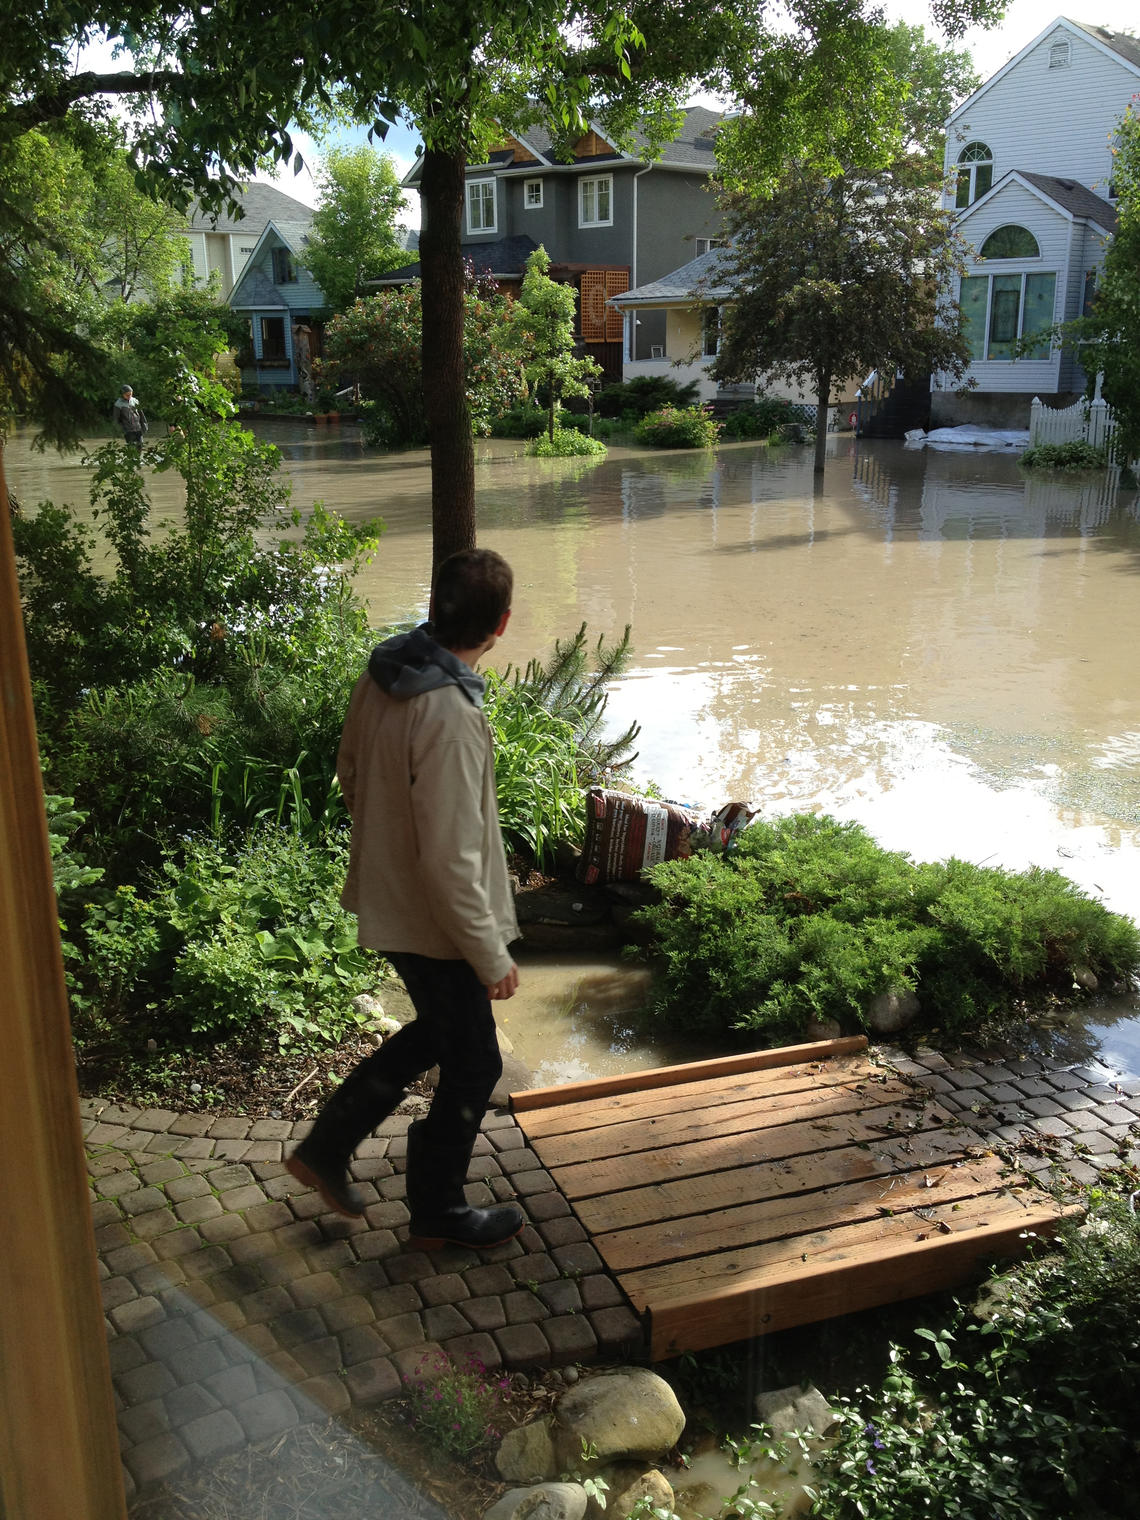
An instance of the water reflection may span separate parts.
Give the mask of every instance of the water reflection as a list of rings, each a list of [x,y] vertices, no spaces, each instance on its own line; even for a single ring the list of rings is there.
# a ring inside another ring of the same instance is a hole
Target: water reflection
[[[713,807],[733,797],[774,810],[821,808],[864,822],[887,845],[926,859],[954,853],[977,861],[1058,867],[1119,910],[1140,917],[1140,595],[1140,510],[1115,477],[1031,477],[1006,453],[931,451],[833,438],[823,484],[813,478],[810,449],[739,445],[675,454],[613,449],[604,461],[534,460],[511,440],[479,442],[476,481],[481,541],[504,552],[516,568],[516,615],[495,660],[524,663],[586,620],[594,636],[634,627],[634,664],[610,694],[613,727],[642,722],[640,771],[674,797]],[[430,565],[430,482],[426,451],[379,456],[362,449],[356,433],[274,422],[257,426],[282,447],[300,506],[319,498],[354,521],[382,515],[388,527],[380,551],[359,581],[377,624],[413,619],[426,611]],[[18,436],[8,454],[13,486],[26,504],[46,495],[83,501],[85,473],[75,460],[32,455]],[[560,1071],[627,1056],[612,1030],[568,1038]],[[178,505],[167,476],[155,482],[160,512]]]

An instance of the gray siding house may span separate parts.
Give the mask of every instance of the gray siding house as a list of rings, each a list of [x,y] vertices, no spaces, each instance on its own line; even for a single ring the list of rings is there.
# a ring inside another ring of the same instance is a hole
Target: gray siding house
[[[632,313],[626,318],[607,302],[628,289],[668,274],[716,242],[723,218],[708,185],[715,166],[714,139],[721,114],[696,106],[687,108],[679,133],[656,160],[648,158],[643,137],[628,151],[617,150],[598,130],[591,129],[574,144],[569,161],[558,160],[550,133],[542,126],[516,136],[504,135],[484,164],[467,168],[463,234],[464,252],[478,271],[491,273],[508,288],[520,282],[527,257],[541,243],[552,260],[551,276],[573,284],[579,292],[579,337],[610,379],[620,379],[625,354],[649,360],[665,353],[665,312]],[[419,275],[417,264],[387,274],[379,284],[400,284]],[[403,181],[407,188],[419,187],[420,164],[415,165]]]
[[[270,221],[260,235],[228,298],[231,308],[248,316],[250,323],[250,345],[238,356],[243,384],[264,390],[300,388],[305,395],[312,396],[311,362],[320,352],[320,330],[313,318],[325,305],[324,295],[302,263],[310,219],[302,221]]]
[[[190,248],[190,260],[195,280],[203,285],[214,272],[219,277],[221,298],[227,299],[270,221],[308,226],[312,213],[308,206],[270,185],[252,181],[242,189],[240,202],[244,215],[239,218],[227,212],[205,211],[195,203],[183,231]]]

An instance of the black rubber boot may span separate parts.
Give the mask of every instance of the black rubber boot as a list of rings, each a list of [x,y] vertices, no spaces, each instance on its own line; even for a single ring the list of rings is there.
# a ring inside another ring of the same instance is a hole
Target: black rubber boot
[[[406,1194],[411,1217],[408,1248],[431,1251],[449,1244],[484,1250],[504,1243],[520,1234],[526,1219],[517,1205],[510,1204],[478,1209],[466,1203],[463,1188],[474,1139],[451,1154],[438,1155],[425,1140],[423,1121],[415,1121],[408,1128]]]
[[[403,1096],[403,1092],[369,1070],[370,1063],[366,1061],[352,1071],[321,1109],[308,1136],[299,1143],[285,1163],[286,1169],[301,1182],[317,1191],[331,1209],[350,1218],[361,1218],[365,1207],[350,1187],[347,1171],[349,1158],[356,1147],[377,1125],[393,1111]]]

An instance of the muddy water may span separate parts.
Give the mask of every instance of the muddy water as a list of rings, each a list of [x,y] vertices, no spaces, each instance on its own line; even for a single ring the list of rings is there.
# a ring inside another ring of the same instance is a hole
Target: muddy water
[[[524,662],[585,621],[595,636],[633,625],[634,661],[611,695],[613,723],[642,722],[638,771],[676,799],[711,806],[736,798],[768,810],[821,809],[864,822],[883,843],[927,859],[954,853],[979,862],[1057,867],[1121,912],[1140,914],[1140,508],[1108,480],[1031,481],[1003,454],[940,452],[834,439],[823,486],[814,483],[808,450],[730,446],[709,454],[651,455],[616,449],[602,462],[528,460],[506,440],[478,445],[477,485],[481,541],[508,556],[517,574],[514,618],[495,659]],[[281,446],[301,505],[319,497],[353,520],[378,515],[388,524],[380,552],[359,583],[379,624],[424,613],[430,563],[430,487],[425,454],[378,457],[362,450],[353,432],[269,422],[262,431]],[[552,1082],[616,1067],[635,1068],[661,1056],[638,1042],[627,1019],[639,989],[610,968],[535,964],[507,1023],[519,1053]],[[84,496],[81,465],[32,456],[20,438],[9,449],[10,483],[23,500]],[[1140,1072],[1140,1025],[1135,1004],[1117,999],[1093,1015],[1103,1055],[1118,1067]]]

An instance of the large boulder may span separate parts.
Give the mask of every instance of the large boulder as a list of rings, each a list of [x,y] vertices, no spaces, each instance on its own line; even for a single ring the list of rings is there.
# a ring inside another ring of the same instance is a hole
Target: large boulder
[[[880,1034],[893,1034],[909,1026],[918,1015],[920,1008],[918,999],[914,992],[906,989],[891,989],[878,994],[871,1002],[867,1011],[867,1021],[873,1032]]]
[[[556,1449],[565,1467],[581,1460],[583,1442],[599,1463],[625,1458],[662,1458],[680,1439],[686,1418],[670,1385],[653,1372],[643,1368],[627,1368],[584,1379],[560,1397],[555,1411]]]
[[[506,1482],[533,1483],[558,1477],[559,1469],[549,1420],[542,1419],[530,1422],[509,1431],[503,1440],[496,1456],[496,1465],[501,1476]]]
[[[604,1511],[592,1498],[589,1502],[588,1511],[591,1520],[628,1520],[641,1501],[647,1499],[652,1506],[671,1512],[674,1506],[675,1496],[671,1484],[660,1471],[631,1464],[621,1464],[605,1474],[610,1487],[605,1496],[607,1502]]]
[[[549,1482],[535,1486],[510,1490],[485,1512],[484,1520],[585,1520],[587,1505],[587,1494],[580,1484]]]

